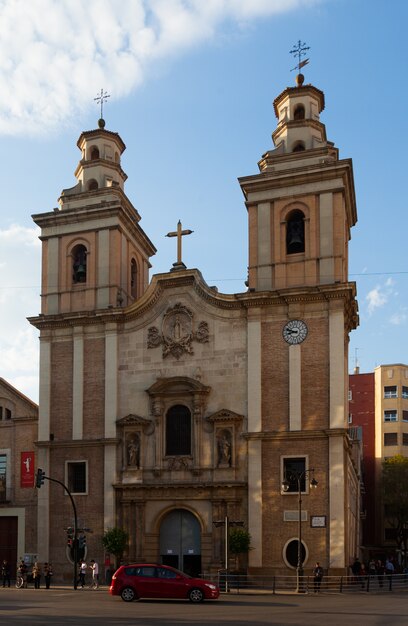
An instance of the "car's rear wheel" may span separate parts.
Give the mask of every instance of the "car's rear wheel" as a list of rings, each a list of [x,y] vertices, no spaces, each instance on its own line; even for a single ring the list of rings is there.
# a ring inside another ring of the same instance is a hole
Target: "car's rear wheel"
[[[134,589],[130,587],[126,587],[122,589],[121,593],[121,597],[123,601],[127,602],[131,602],[137,599],[137,595]]]
[[[203,601],[204,599],[204,594],[202,590],[198,588],[194,588],[190,590],[189,595],[189,600],[194,603],[199,603]]]

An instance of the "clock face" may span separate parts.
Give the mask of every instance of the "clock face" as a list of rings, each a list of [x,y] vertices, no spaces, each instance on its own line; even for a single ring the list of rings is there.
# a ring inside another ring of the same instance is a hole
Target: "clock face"
[[[308,331],[306,323],[301,320],[291,320],[286,323],[282,331],[283,337],[287,343],[292,344],[299,344],[303,342],[307,336]]]

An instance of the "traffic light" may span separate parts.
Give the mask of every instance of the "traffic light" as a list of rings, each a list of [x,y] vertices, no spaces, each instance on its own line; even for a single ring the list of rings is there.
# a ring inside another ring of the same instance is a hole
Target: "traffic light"
[[[84,535],[80,535],[79,538],[79,548],[85,548],[86,544],[86,536]]]
[[[36,480],[36,487],[39,488],[44,484],[45,473],[46,472],[39,468],[37,469]]]

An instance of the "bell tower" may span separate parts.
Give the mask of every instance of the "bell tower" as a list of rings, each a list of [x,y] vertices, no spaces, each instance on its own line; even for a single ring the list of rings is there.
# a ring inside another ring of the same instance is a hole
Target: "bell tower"
[[[275,148],[264,153],[258,164],[260,174],[239,179],[246,201],[249,219],[249,252],[248,285],[251,291],[260,291],[346,282],[348,270],[348,244],[351,228],[357,221],[351,158],[339,160],[338,150],[327,138],[324,124],[319,120],[325,104],[323,92],[311,85],[304,85],[304,77],[299,73],[296,87],[288,87],[274,100],[274,109],[278,122],[272,137]]]
[[[33,220],[41,228],[42,252],[42,315],[51,315],[127,306],[142,296],[148,285],[149,259],[156,251],[154,246],[139,225],[140,215],[125,194],[124,186],[127,176],[120,165],[125,146],[119,134],[105,129],[105,121],[101,118],[96,129],[80,133],[77,145],[82,155],[75,172],[77,185],[63,190],[59,199],[59,206],[51,212],[33,215]]]
[[[258,164],[259,173],[238,179],[246,201],[249,220],[248,297],[252,304],[248,311],[248,514],[253,549],[248,557],[252,571],[278,568],[283,559],[300,573],[307,558],[302,558],[302,546],[334,573],[344,572],[355,548],[359,521],[357,506],[358,479],[353,467],[348,419],[347,391],[348,336],[359,322],[355,285],[348,281],[348,245],[351,229],[357,220],[352,164],[351,159],[339,159],[338,149],[327,139],[325,127],[320,118],[325,106],[324,93],[313,85],[305,84],[303,74],[297,74],[296,86],[287,88],[273,101],[277,124],[272,136],[274,147],[263,154]],[[305,520],[323,519],[321,531],[315,531],[310,522],[301,532],[302,512],[296,511],[295,487],[290,494],[283,487],[290,476],[314,477],[319,483],[320,491],[313,497],[306,484],[298,490],[302,494]],[[291,548],[299,550],[297,561],[292,559]]]

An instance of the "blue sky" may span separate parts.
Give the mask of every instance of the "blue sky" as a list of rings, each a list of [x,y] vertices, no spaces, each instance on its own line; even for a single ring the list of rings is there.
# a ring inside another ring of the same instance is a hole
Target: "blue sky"
[[[25,319],[40,312],[40,242],[30,215],[53,209],[62,189],[74,185],[74,171],[80,157],[76,142],[81,132],[96,127],[99,110],[93,99],[103,87],[111,95],[103,113],[109,130],[119,132],[127,147],[121,164],[128,175],[126,193],[141,215],[141,225],[159,250],[152,260],[152,274],[169,270],[176,257],[175,240],[164,237],[180,221],[195,232],[183,241],[183,259],[187,266],[200,268],[206,281],[226,293],[244,291],[247,268],[247,214],[237,177],[258,173],[257,161],[272,145],[271,135],[277,125],[271,102],[287,86],[294,85],[293,59],[288,52],[300,38],[310,46],[306,80],[325,92],[326,107],[321,116],[329,138],[339,149],[341,158],[353,158],[358,217],[350,244],[350,279],[357,282],[361,326],[350,335],[350,372],[357,357],[361,372],[372,371],[379,363],[408,363],[408,266],[406,259],[407,202],[403,185],[406,174],[406,131],[405,26],[408,18],[408,2],[399,0],[151,0],[0,0],[0,120],[2,209],[0,213],[0,296],[2,319],[0,334],[1,376],[34,400],[38,400],[38,336]]]

